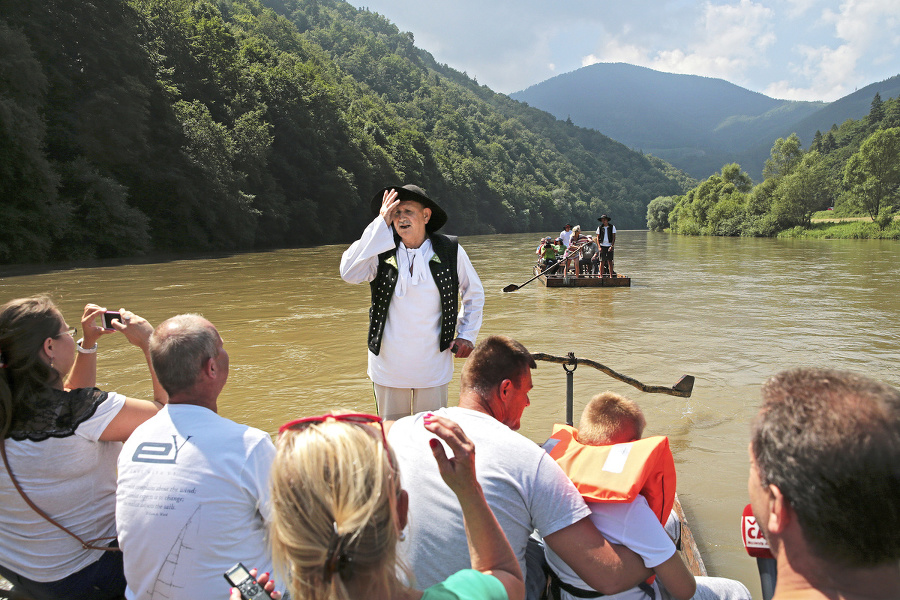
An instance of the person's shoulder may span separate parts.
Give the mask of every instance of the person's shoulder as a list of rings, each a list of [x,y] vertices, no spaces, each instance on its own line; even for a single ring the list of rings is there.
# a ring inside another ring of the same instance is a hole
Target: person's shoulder
[[[492,575],[486,574],[473,569],[464,569],[452,574],[442,582],[425,590],[423,600],[446,598],[481,598],[487,600],[506,600],[507,596],[506,591],[501,581]]]

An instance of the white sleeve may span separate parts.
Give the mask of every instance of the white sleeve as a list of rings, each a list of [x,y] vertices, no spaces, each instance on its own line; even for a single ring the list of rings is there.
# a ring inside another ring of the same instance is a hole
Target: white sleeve
[[[462,305],[457,322],[457,336],[474,343],[483,321],[483,309],[485,296],[481,281],[471,262],[462,246],[458,244],[457,261],[457,271],[459,282],[459,289],[462,301]]]
[[[638,496],[633,502],[625,504],[599,503],[591,504],[591,520],[610,542],[624,545],[642,558],[646,567],[652,569],[672,557],[676,550],[675,546],[643,496]]]
[[[365,229],[360,239],[355,242],[343,253],[340,265],[340,276],[349,283],[356,284],[373,280],[377,272],[378,264],[377,255],[396,247],[392,229],[379,214]]]
[[[109,392],[105,401],[98,405],[95,412],[90,418],[78,425],[75,431],[75,434],[91,441],[99,441],[100,437],[106,429],[109,424],[118,414],[124,406],[126,397],[123,395],[113,392]]]
[[[532,524],[543,538],[590,516],[591,512],[580,494],[561,468],[548,454],[544,453],[539,463],[534,485],[529,498],[529,511],[532,517]]]
[[[271,467],[276,451],[275,446],[268,435],[264,435],[250,453],[244,466],[243,476],[245,488],[252,497],[256,498],[257,504],[257,509],[262,516],[264,522],[271,523],[272,510],[269,480]]]

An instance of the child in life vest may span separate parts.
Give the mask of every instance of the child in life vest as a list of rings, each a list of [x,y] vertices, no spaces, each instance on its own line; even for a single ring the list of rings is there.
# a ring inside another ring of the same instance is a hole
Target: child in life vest
[[[578,430],[558,425],[544,447],[567,473],[584,496],[591,511],[590,520],[611,543],[624,545],[639,555],[656,576],[652,584],[647,582],[618,594],[603,596],[604,600],[660,600],[659,580],[670,596],[678,600],[687,600],[694,596],[697,581],[685,565],[663,525],[674,500],[674,465],[666,438],[641,439],[646,422],[642,412],[634,401],[610,392],[605,392],[594,397],[583,411]],[[558,578],[551,586],[554,597],[569,600],[590,597],[592,590],[549,547],[545,546],[546,560]],[[655,508],[648,503],[648,495]]]

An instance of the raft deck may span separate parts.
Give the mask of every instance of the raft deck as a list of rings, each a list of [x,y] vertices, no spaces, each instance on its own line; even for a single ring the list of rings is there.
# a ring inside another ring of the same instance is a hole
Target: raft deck
[[[563,275],[561,274],[541,274],[538,279],[547,287],[631,287],[631,278],[620,274],[610,277],[601,277],[598,275],[580,275],[576,277],[574,274]],[[535,266],[533,274],[537,275],[541,272],[539,267]]]

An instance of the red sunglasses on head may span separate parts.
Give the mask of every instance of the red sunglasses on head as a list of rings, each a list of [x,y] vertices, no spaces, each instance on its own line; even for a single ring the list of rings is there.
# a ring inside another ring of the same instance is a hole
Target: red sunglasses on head
[[[288,430],[302,431],[311,425],[323,423],[330,419],[355,424],[372,425],[377,423],[380,428],[383,443],[386,449],[388,446],[383,424],[384,419],[380,416],[363,413],[355,413],[329,414],[331,413],[319,416],[299,418],[286,423],[279,428],[279,436]]]

